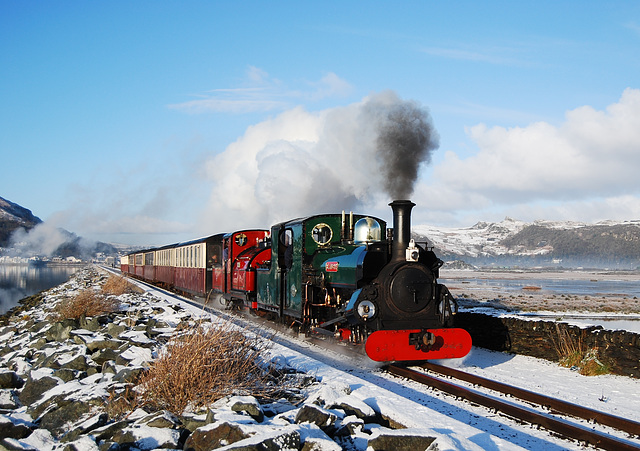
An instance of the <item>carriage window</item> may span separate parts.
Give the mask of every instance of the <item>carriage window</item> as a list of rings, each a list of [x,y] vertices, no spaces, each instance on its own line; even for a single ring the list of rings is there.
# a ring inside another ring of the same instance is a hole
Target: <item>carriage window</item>
[[[332,231],[331,227],[324,223],[322,223],[315,226],[312,230],[311,235],[313,239],[316,243],[320,245],[324,245],[330,242],[332,237]]]

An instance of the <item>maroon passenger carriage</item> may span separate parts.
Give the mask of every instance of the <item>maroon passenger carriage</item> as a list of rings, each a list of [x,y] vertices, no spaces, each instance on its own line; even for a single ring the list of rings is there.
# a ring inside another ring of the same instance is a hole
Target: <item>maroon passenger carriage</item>
[[[122,273],[125,274],[129,274],[129,255],[125,255],[120,257],[120,268]]]
[[[173,288],[175,277],[175,250],[174,245],[170,245],[159,248],[155,250],[155,267],[154,282],[158,283],[160,286],[164,286],[168,288]]]
[[[156,248],[137,251],[121,257],[121,272],[186,294],[207,298],[212,294],[219,296],[224,303],[235,301],[243,301],[255,303],[255,269],[269,260],[271,254],[268,246],[269,230],[240,230],[232,233],[214,235],[191,241],[178,243]]]
[[[212,287],[212,271],[214,262],[220,258],[222,234],[218,234],[196,240],[181,243],[171,246],[171,251],[174,255],[172,264],[173,272],[173,285],[176,290],[193,295],[206,297],[210,292]]]
[[[144,279],[144,254],[143,252],[135,253],[133,265],[134,263],[133,270],[134,270],[133,274],[138,277],[142,279]]]
[[[218,234],[190,241],[139,251],[121,257],[121,272],[146,281],[151,282],[187,294],[204,297],[210,293],[212,288],[212,271],[214,262],[220,261],[222,253],[222,241],[224,234]]]

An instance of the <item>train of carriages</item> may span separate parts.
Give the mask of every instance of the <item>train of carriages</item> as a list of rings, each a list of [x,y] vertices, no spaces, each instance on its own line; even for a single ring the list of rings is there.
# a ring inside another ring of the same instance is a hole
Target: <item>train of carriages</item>
[[[252,229],[214,235],[199,239],[131,253],[121,258],[121,272],[186,294],[209,299],[217,299],[230,308],[247,308],[258,315],[268,315],[296,325],[305,332],[326,335],[357,344],[364,344],[367,355],[377,362],[463,357],[471,350],[471,337],[465,330],[452,327],[457,305],[449,290],[437,281],[442,262],[427,245],[421,246],[410,239],[410,220],[413,201],[398,200],[389,204],[393,211],[393,229],[379,218],[351,213],[316,215],[273,225],[270,229]]]

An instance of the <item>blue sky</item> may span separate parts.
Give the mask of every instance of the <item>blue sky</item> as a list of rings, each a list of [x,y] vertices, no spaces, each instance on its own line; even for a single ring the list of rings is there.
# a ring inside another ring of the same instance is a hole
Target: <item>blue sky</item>
[[[414,222],[456,227],[512,216],[523,220],[550,219],[585,221],[640,219],[640,81],[640,3],[632,1],[438,2],[251,2],[190,1],[30,2],[6,0],[0,3],[0,196],[29,208],[43,220],[93,239],[134,244],[162,244],[247,226],[266,226],[272,222],[331,209],[352,209],[389,218],[389,196],[381,190],[371,148],[373,130],[362,114],[374,104],[410,104],[428,112],[439,139],[429,163],[420,165],[420,176],[413,193]]]

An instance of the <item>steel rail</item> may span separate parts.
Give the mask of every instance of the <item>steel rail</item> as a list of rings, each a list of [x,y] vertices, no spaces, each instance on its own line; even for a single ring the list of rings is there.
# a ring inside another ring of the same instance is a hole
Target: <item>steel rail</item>
[[[516,406],[465,388],[419,372],[395,365],[388,365],[387,370],[391,373],[428,385],[453,395],[506,414],[530,423],[538,425],[567,437],[582,441],[607,450],[618,450],[622,451],[631,450],[640,451],[640,446],[605,434],[594,431],[539,413]],[[179,296],[139,279],[135,279],[136,281],[169,294],[180,300],[205,309],[210,312],[228,318],[234,317],[213,307]],[[467,380],[464,378],[477,377],[479,382],[482,378],[430,363],[423,363],[422,366],[427,369],[438,372],[451,371],[449,375],[479,385],[484,384]],[[522,399],[519,395],[514,393],[518,390],[522,390],[522,394],[528,391],[512,387],[514,391],[512,395]],[[541,403],[527,399],[527,401],[543,405],[547,403]],[[494,381],[484,379],[487,383],[498,384]],[[596,421],[609,425],[603,421],[596,419]],[[502,390],[490,387],[486,387],[495,390],[502,391]],[[592,411],[603,415],[607,415],[600,412]],[[616,426],[612,426],[620,430],[624,430]],[[531,395],[538,395],[530,391]],[[585,419],[594,419],[590,416]],[[621,419],[636,424],[629,420]],[[458,375],[453,375],[457,371]]]
[[[624,418],[606,413],[568,402],[499,382],[429,362],[420,364],[421,367],[440,374],[458,379],[493,390],[513,396],[525,401],[531,402],[548,408],[553,411],[596,422],[628,433],[636,436],[640,436],[640,423]]]
[[[572,424],[566,421],[505,402],[495,398],[451,383],[414,370],[390,364],[387,369],[390,373],[410,379],[423,384],[428,385],[455,396],[469,401],[501,412],[512,417],[537,425],[566,437],[581,441],[606,450],[625,451],[640,450],[640,446],[605,434]]]

